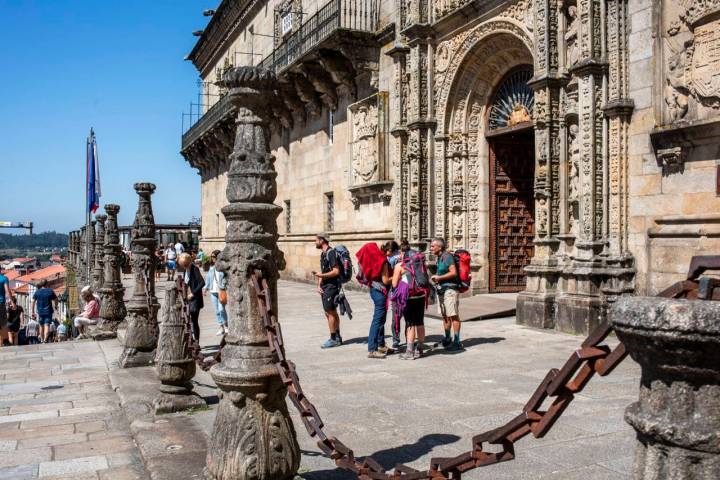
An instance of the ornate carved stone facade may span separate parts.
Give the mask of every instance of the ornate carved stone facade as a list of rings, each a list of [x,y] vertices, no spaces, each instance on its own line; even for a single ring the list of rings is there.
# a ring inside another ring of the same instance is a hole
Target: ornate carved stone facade
[[[292,38],[271,44],[263,53],[280,77],[275,93],[285,108],[274,105],[270,146],[277,159],[278,195],[291,218],[279,218],[280,247],[287,253],[289,278],[308,280],[318,260],[310,241],[333,214],[333,238],[354,249],[369,240],[406,238],[421,249],[433,235],[446,237],[452,248],[467,248],[474,258],[473,293],[518,290],[518,322],[533,326],[585,333],[605,317],[608,305],[621,295],[634,292],[651,294],[681,277],[689,255],[720,250],[717,156],[720,93],[718,1],[582,0],[522,0],[491,2],[460,0],[399,0],[378,3],[367,17],[374,20],[350,34],[339,19],[327,37],[292,58]],[[188,135],[183,152],[203,177],[203,232],[225,232],[220,215],[229,152],[228,120],[234,114],[230,106],[222,117],[214,107]],[[207,38],[194,51],[216,51],[214,65],[206,54],[193,60],[203,73],[220,64],[224,46]],[[330,15],[332,2],[318,9],[314,3],[297,0],[276,3],[300,9],[309,17],[297,30],[312,29],[315,11]],[[687,248],[675,260],[671,254],[676,246]]]

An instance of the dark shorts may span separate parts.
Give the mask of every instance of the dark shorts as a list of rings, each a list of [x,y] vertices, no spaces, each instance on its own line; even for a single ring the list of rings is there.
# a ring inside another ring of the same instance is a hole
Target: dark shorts
[[[50,325],[52,322],[52,314],[48,315],[38,315],[38,321],[39,325],[43,326],[46,325]]]
[[[0,303],[0,328],[6,328],[7,326],[7,314],[6,303],[2,302],[4,303]]]
[[[415,327],[424,326],[425,298],[417,298],[409,299],[406,307],[404,316],[407,327]]]
[[[339,293],[339,289],[337,285],[330,284],[322,286],[322,288],[324,293],[321,297],[324,311],[329,312],[336,310],[336,300]]]
[[[12,322],[8,322],[8,330],[14,333],[15,333],[19,332],[20,328],[20,321],[18,317],[17,321]]]

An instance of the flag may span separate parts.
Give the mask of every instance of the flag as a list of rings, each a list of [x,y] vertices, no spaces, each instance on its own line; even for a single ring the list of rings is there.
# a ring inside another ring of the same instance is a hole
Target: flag
[[[99,163],[97,152],[97,147],[95,135],[92,128],[90,134],[87,140],[86,182],[87,202],[87,211],[94,214],[99,207],[101,193]]]

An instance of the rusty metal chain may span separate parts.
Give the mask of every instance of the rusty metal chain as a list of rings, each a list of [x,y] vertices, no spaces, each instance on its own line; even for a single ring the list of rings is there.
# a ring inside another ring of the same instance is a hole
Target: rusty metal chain
[[[272,300],[267,281],[257,269],[250,277],[270,347],[277,358],[276,367],[288,391],[288,396],[300,414],[301,421],[311,437],[317,437],[320,450],[333,459],[337,466],[353,473],[362,480],[376,479],[383,480],[425,480],[460,479],[462,474],[472,469],[510,460],[515,457],[514,443],[530,433],[537,438],[543,437],[571,402],[576,394],[580,393],[594,375],[607,376],[627,355],[624,345],[620,344],[613,349],[602,344],[613,329],[605,322],[589,335],[561,368],[550,370],[529,400],[519,415],[501,427],[481,433],[472,438],[472,449],[455,457],[446,458],[440,457],[432,458],[428,470],[418,470],[405,465],[397,465],[393,472],[387,472],[380,464],[368,456],[361,461],[355,458],[354,452],[337,439],[326,434],[324,424],[316,408],[304,394],[294,365],[285,355],[284,342],[280,325],[272,308]],[[486,451],[486,445],[500,445],[501,451]],[[553,399],[546,410],[540,409],[549,398]]]
[[[155,311],[155,305],[153,301],[153,296],[151,293],[151,284],[150,279],[148,273],[149,269],[149,265],[146,265],[142,272],[144,282],[145,292],[146,301],[148,309],[148,321],[150,322],[150,326],[152,334],[157,338],[159,337],[159,330],[156,316],[154,315]],[[155,321],[150,321],[155,317]]]
[[[177,276],[176,282],[182,301],[181,315],[183,319],[185,327],[185,336],[190,355],[200,369],[207,372],[213,365],[220,362],[222,349],[225,344],[225,336],[222,337],[220,347],[217,353],[210,359],[206,361],[202,353],[200,345],[192,333],[192,326],[189,303],[187,299],[187,287],[182,276]]]
[[[432,457],[428,470],[418,470],[402,464],[395,466],[394,471],[388,472],[372,458],[366,457],[361,461],[355,458],[354,452],[337,439],[326,434],[324,424],[316,408],[304,394],[294,364],[286,358],[282,332],[275,313],[268,283],[259,269],[249,276],[263,322],[270,348],[277,358],[276,367],[290,399],[299,413],[302,422],[311,437],[317,437],[320,450],[330,457],[338,467],[353,472],[360,480],[459,480],[462,474],[472,469],[515,459],[514,443],[529,434],[539,439],[547,434],[577,394],[581,392],[594,375],[607,376],[629,355],[621,342],[613,349],[603,343],[613,330],[608,321],[599,326],[588,336],[560,369],[551,369],[522,409],[521,413],[501,427],[481,433],[473,437],[471,450],[454,457]],[[687,280],[679,282],[658,294],[658,297],[720,300],[720,280],[700,276],[707,269],[720,269],[720,256],[693,257]],[[499,445],[499,451],[486,451],[488,445]],[[550,403],[546,409],[541,409],[545,403]]]

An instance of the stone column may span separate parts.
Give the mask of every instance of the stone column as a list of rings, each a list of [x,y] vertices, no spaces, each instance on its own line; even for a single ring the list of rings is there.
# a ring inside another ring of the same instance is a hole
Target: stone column
[[[103,273],[104,277],[102,286],[99,290],[102,299],[100,312],[101,322],[99,327],[102,331],[116,333],[119,324],[125,319],[127,313],[124,300],[124,289],[122,285],[120,263],[121,249],[117,221],[117,216],[120,210],[119,205],[109,204],[104,207],[107,217],[105,228],[105,235],[103,249],[104,256],[103,263]]]
[[[634,471],[634,480],[707,479],[720,479],[720,363],[720,302],[676,299],[659,299],[655,297],[621,297],[609,312],[618,337],[625,345],[630,355],[642,368],[639,401],[629,406],[624,418],[638,432]]]
[[[97,223],[96,227],[94,247],[94,261],[92,275],[92,287],[94,291],[98,292],[102,286],[103,282],[103,247],[105,240],[105,223],[107,219],[107,216],[103,214],[97,214],[96,219]]]
[[[124,348],[119,360],[120,368],[126,368],[151,365],[154,361],[155,351],[157,344],[157,316],[158,304],[155,295],[155,266],[154,255],[157,245],[155,237],[155,226],[150,197],[157,187],[151,183],[136,183],[134,187],[139,196],[139,203],[131,233],[132,266],[134,279],[133,294],[128,306],[127,329],[123,344]]]
[[[153,403],[156,414],[169,413],[207,406],[205,400],[194,392],[190,381],[196,373],[196,367],[195,362],[190,354],[188,342],[190,332],[186,332],[186,326],[181,313],[183,304],[178,292],[177,285],[173,284],[166,287],[163,307],[161,315],[160,331],[156,359],[156,371],[161,383],[160,389],[161,393],[155,398]]]
[[[276,360],[269,347],[249,276],[253,270],[260,269],[267,280],[273,301],[273,309],[277,311],[277,286],[278,270],[284,268],[284,259],[277,246],[278,238],[276,220],[282,209],[272,203],[276,197],[277,190],[273,156],[268,153],[270,102],[275,98],[276,77],[273,72],[256,67],[238,67],[226,73],[222,81],[238,110],[236,119],[237,129],[228,177],[227,196],[230,203],[221,210],[227,220],[226,246],[219,260],[219,268],[228,277],[228,295],[229,331],[220,364],[213,366],[210,372],[222,393],[208,449],[206,478],[213,480],[237,480],[246,479],[281,480],[293,478],[299,466],[300,456],[294,428],[289,416],[285,399],[287,392],[274,365]]]

